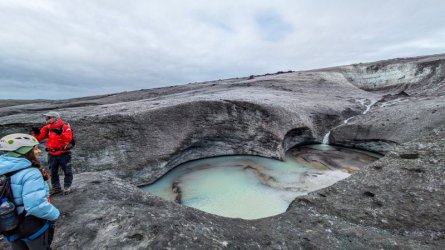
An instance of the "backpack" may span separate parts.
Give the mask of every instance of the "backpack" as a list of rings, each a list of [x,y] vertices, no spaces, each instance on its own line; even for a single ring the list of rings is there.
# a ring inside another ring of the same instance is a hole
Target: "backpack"
[[[71,126],[69,125],[71,124],[65,124],[69,126],[70,126],[72,133],[72,138],[68,145],[67,144],[66,149],[70,150],[70,149],[74,148],[76,144],[76,140],[74,132]]]
[[[29,168],[30,167],[22,169],[1,175],[0,176],[0,198],[5,198],[8,202],[7,206],[3,207],[2,208],[3,202],[0,206],[0,235],[4,235],[8,241],[15,241],[17,237],[24,238],[31,240],[35,239],[34,235],[39,232],[47,223],[47,221],[43,219],[36,217],[32,215],[26,215],[26,211],[25,211],[19,215],[16,208],[10,183],[10,177],[15,174],[21,171]],[[42,174],[45,181],[45,177],[42,172]],[[41,172],[43,171],[39,168],[38,168]]]
[[[1,206],[4,204],[0,204],[0,235],[6,235],[18,227],[19,223],[19,218],[14,201],[10,183],[10,176],[24,169],[20,169],[20,170],[0,175],[0,199],[6,199],[8,203],[5,207]]]
[[[64,132],[64,129],[65,125],[69,126],[71,128],[72,134],[72,138],[70,142],[68,144],[65,149],[68,150],[70,150],[75,147],[76,143],[75,135],[74,132],[71,127],[69,123],[66,123],[61,126],[60,126],[58,130]]]

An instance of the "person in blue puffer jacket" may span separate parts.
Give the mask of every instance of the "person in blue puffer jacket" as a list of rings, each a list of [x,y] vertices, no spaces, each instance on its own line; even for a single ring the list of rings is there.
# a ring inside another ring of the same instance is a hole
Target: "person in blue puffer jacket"
[[[49,187],[42,174],[42,169],[38,157],[41,152],[39,148],[37,139],[30,135],[24,134],[11,134],[0,139],[0,150],[5,152],[0,158],[0,175],[11,174],[10,178],[11,188],[16,209],[19,215],[19,226],[11,232],[6,233],[4,238],[12,245],[13,249],[50,249],[50,245],[54,234],[54,223],[58,218],[60,214],[59,210],[49,202]]]

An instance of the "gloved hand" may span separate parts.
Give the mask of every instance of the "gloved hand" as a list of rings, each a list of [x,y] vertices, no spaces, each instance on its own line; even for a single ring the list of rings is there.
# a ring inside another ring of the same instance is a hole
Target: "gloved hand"
[[[50,129],[50,131],[56,133],[57,135],[61,135],[63,131],[63,128],[61,127],[58,129]]]
[[[33,127],[31,128],[33,133],[37,135],[40,135],[40,128],[36,127]]]
[[[48,173],[45,168],[41,168],[40,171],[41,169],[42,176],[45,182],[46,181],[49,179],[50,179],[50,177]]]

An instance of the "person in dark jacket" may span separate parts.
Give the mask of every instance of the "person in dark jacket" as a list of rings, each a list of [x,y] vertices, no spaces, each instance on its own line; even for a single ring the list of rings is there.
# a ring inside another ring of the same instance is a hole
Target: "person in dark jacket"
[[[47,124],[41,128],[33,127],[33,135],[39,142],[47,138],[46,146],[46,150],[48,153],[48,162],[51,175],[51,181],[52,187],[51,194],[55,194],[62,191],[58,171],[60,166],[64,173],[64,187],[63,191],[65,194],[70,192],[73,179],[73,176],[71,162],[71,152],[70,152],[73,135],[70,125],[65,123],[60,117],[59,113],[51,111],[45,114]]]
[[[50,247],[54,232],[54,223],[58,218],[60,214],[58,209],[49,203],[49,188],[43,177],[40,163],[37,159],[41,152],[38,146],[38,140],[30,135],[24,134],[11,134],[0,139],[0,151],[5,151],[6,153],[0,156],[0,175],[7,174],[13,172],[10,178],[10,183],[13,199],[19,218],[19,224],[17,228],[12,231],[7,233],[4,238],[12,245],[13,249],[28,249],[33,250],[50,249]]]

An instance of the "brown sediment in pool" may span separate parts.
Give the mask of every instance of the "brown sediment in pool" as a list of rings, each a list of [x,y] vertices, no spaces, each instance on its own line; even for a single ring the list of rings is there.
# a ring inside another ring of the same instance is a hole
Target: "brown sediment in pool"
[[[335,147],[324,145],[310,145],[292,149],[287,152],[285,162],[267,158],[254,156],[225,156],[196,160],[178,166],[154,183],[142,188],[146,191],[175,202],[211,213],[227,217],[233,217],[247,219],[256,219],[270,216],[285,212],[291,201],[297,197],[331,185],[340,180],[346,178],[366,164],[378,159],[379,155],[358,150]]]

